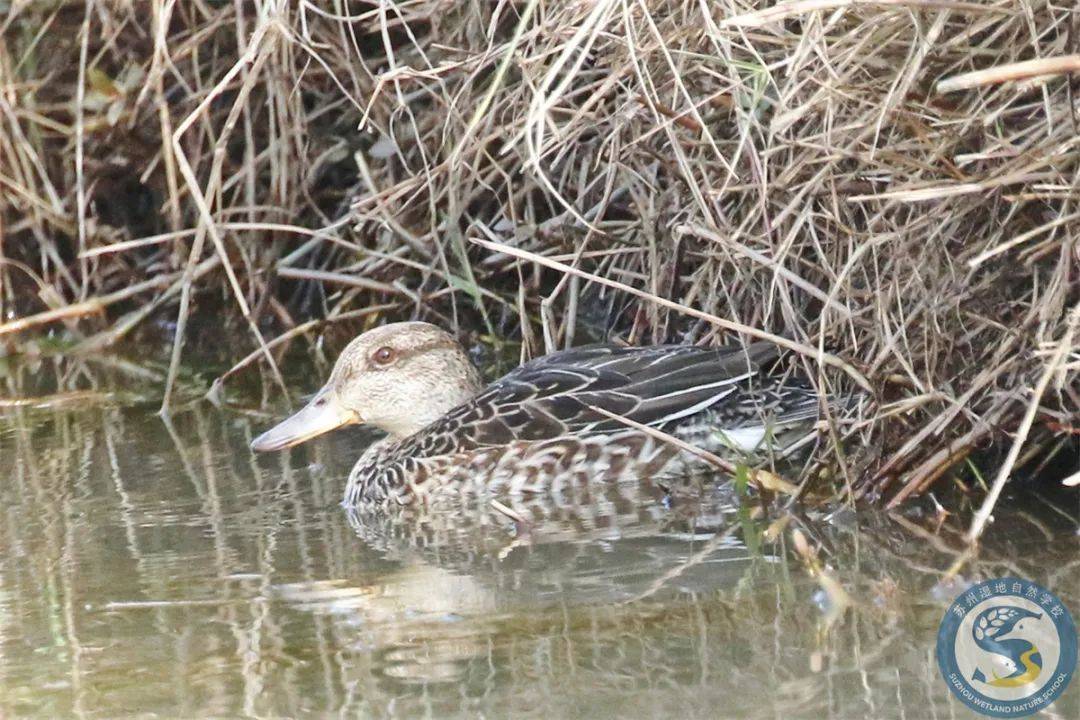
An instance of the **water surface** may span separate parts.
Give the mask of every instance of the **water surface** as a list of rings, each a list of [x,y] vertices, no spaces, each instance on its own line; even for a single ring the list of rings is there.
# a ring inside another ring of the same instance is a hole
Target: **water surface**
[[[950,718],[977,717],[948,693],[934,662],[934,637],[946,605],[965,582],[1003,574],[1027,576],[1057,592],[1076,614],[1080,607],[1076,497],[1039,490],[1008,501],[978,557],[966,558],[960,538],[966,519],[911,512],[895,516],[849,510],[759,514],[756,503],[738,503],[728,484],[706,481],[699,497],[668,497],[647,485],[599,490],[589,498],[542,499],[514,509],[531,517],[527,526],[488,506],[401,517],[350,517],[338,505],[350,461],[373,436],[349,431],[290,454],[254,457],[247,443],[288,408],[283,400],[269,414],[183,401],[170,424],[157,417],[159,373],[132,364],[44,362],[36,366],[3,366],[0,387],[0,717],[407,717]],[[1080,715],[1080,689],[1075,684],[1051,711],[1067,719]],[[844,591],[851,605],[824,589],[815,564]],[[817,556],[812,561],[793,549],[796,531]],[[941,581],[955,565],[960,573],[944,588]]]

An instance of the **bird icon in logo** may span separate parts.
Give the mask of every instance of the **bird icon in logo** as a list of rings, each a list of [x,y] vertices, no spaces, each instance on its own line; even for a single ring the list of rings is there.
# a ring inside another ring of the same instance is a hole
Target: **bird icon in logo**
[[[1030,619],[1039,620],[1043,615],[1025,609],[1006,605],[989,607],[980,613],[975,620],[972,630],[972,637],[979,648],[993,655],[989,678],[981,668],[976,668],[971,679],[995,687],[1019,687],[1034,681],[1042,671],[1042,658],[1036,645],[1023,637],[1005,637],[1010,634],[1024,629],[1022,620]],[[996,668],[1002,668],[1005,674],[999,674]]]

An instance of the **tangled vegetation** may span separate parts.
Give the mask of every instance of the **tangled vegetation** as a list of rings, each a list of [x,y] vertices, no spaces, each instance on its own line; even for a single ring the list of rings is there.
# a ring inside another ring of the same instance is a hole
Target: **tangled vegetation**
[[[1080,19],[1068,3],[929,0],[798,0],[762,8],[741,0],[597,0],[593,2],[292,2],[0,0],[0,339],[12,353],[43,333],[63,330],[86,352],[113,345],[153,317],[176,320],[170,387],[182,355],[188,317],[222,310],[236,318],[235,351],[276,372],[273,351],[333,320],[368,324],[388,315],[483,328],[486,335],[520,337],[524,355],[544,352],[597,332],[635,342],[770,340],[783,342],[827,392],[870,391],[853,418],[833,418],[832,437],[866,447],[842,464],[844,494],[900,502],[923,491],[972,450],[1003,439],[1011,449],[991,487],[975,536],[1016,463],[1076,443],[1080,391],[1080,141],[1077,84]]]

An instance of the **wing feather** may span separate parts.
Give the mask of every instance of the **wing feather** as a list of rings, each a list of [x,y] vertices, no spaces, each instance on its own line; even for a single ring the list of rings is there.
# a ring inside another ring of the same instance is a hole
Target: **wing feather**
[[[406,457],[425,454],[436,446],[441,452],[460,452],[521,441],[539,441],[567,435],[618,430],[626,425],[592,409],[598,408],[645,425],[662,426],[726,404],[745,402],[745,387],[759,372],[760,366],[776,356],[776,347],[759,342],[746,348],[702,348],[694,346],[659,346],[640,348],[605,345],[585,346],[540,357],[525,364],[490,385],[470,402],[463,404],[412,437],[397,444],[394,454]]]

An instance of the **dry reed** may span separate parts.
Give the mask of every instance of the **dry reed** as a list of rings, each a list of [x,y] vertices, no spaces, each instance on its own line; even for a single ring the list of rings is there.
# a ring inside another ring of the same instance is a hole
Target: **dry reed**
[[[234,307],[245,333],[236,355],[256,351],[281,382],[266,333],[280,334],[311,317],[348,318],[370,304],[456,326],[462,313],[492,330],[520,329],[526,355],[568,345],[589,318],[632,342],[724,341],[743,332],[783,338],[827,391],[869,388],[873,399],[833,435],[864,444],[846,484],[854,497],[889,497],[894,505],[923,491],[973,449],[999,439],[1013,444],[970,533],[976,538],[1023,449],[1075,442],[1079,396],[1080,173],[1076,86],[1078,17],[1075,8],[1043,1],[838,0],[787,2],[763,9],[735,0],[450,3],[419,0],[394,4],[103,0],[16,2],[0,20],[0,336],[11,346],[62,321],[85,349],[111,345],[152,316],[177,318],[165,405],[182,356],[186,319],[202,305]]]

